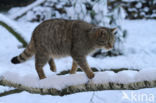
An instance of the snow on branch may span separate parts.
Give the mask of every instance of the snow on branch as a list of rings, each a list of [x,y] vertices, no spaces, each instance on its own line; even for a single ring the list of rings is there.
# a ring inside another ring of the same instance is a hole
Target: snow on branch
[[[12,36],[15,36],[19,42],[21,42],[23,45],[23,47],[26,47],[27,43],[23,37],[22,38],[22,34],[23,34],[25,33],[20,30],[20,29],[13,20],[11,20],[5,16],[1,14],[0,15],[0,25],[1,25],[5,28],[12,34],[14,35]]]
[[[21,17],[25,15],[28,11],[41,4],[47,1],[48,0],[36,0],[36,1],[29,5],[25,7],[24,7],[19,11],[13,15],[12,15],[9,17],[15,20],[17,20]]]
[[[87,78],[83,72],[82,73],[78,72],[77,74],[55,75],[48,76],[46,79],[40,80],[39,80],[37,76],[35,77],[31,75],[23,76],[18,75],[20,74],[9,72],[7,72],[1,76],[0,81],[0,85],[6,86],[13,87],[20,90],[24,90],[29,92],[32,93],[44,94],[55,95],[59,95],[63,96],[64,95],[76,93],[80,92],[91,91],[110,90],[135,90],[143,88],[151,88],[156,87],[156,70],[143,70],[137,71],[126,70],[116,73],[111,71],[99,72],[95,72],[95,77],[91,80],[89,80],[89,83]]]

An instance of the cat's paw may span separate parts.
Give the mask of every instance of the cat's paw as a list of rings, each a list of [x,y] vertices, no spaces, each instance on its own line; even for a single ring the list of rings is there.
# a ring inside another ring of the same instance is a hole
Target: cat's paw
[[[76,72],[77,71],[72,71],[71,69],[70,74],[75,74]]]
[[[56,68],[52,67],[54,68],[50,68],[50,69],[52,72],[56,72]]]
[[[91,73],[87,74],[87,77],[90,79],[94,78],[94,76],[95,76],[93,72],[89,72]]]
[[[47,77],[45,76],[40,76],[40,78],[39,76],[40,80],[45,79]]]

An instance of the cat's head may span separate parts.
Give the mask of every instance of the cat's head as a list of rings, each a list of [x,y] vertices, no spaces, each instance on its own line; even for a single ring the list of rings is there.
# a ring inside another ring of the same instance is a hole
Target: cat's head
[[[94,36],[96,40],[95,43],[96,41],[96,46],[99,48],[104,48],[108,50],[113,48],[114,47],[115,39],[115,34],[114,34],[116,30],[116,28],[110,28],[102,27],[98,27],[100,28],[96,28],[96,30],[94,31],[96,31],[94,35],[96,36]]]

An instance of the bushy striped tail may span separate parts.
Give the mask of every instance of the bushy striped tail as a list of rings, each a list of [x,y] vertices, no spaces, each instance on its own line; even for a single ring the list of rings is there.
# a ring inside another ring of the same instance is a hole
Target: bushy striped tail
[[[18,56],[12,58],[11,61],[13,64],[17,64],[25,61],[31,57],[33,56],[34,52],[34,44],[32,39],[24,51]]]

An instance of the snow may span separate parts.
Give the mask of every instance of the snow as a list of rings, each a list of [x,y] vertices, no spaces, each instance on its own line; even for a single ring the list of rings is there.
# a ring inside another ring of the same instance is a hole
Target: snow
[[[5,16],[6,15],[0,14],[0,21],[3,21],[8,25],[12,27],[13,27],[13,28],[17,33],[21,34],[25,34],[25,32],[22,32],[24,31],[20,29],[22,28],[18,28],[20,27],[15,23],[16,22],[12,20]]]
[[[15,89],[13,88],[8,87],[0,86],[1,90],[0,88],[0,93],[2,93],[6,91],[13,90]]]
[[[136,4],[136,8],[141,8],[142,6],[141,2],[139,2]]]
[[[128,11],[133,12],[131,11],[136,11],[137,13],[137,9],[135,8],[128,8]]]
[[[23,8],[17,12],[11,15],[10,17],[11,19],[15,19],[19,16],[20,16],[25,13],[29,10],[38,5],[46,1],[44,0],[36,0],[35,2],[30,5],[27,6]]]
[[[130,71],[123,71],[116,74],[112,72],[108,71],[103,73],[99,72],[95,73],[95,77],[92,81],[96,83],[101,83],[110,81],[121,82],[125,83],[129,82],[145,80],[155,80],[156,78],[155,73],[156,75],[156,65],[155,61],[156,55],[156,31],[155,27],[156,23],[154,20],[136,20],[130,21],[126,21],[122,22],[122,27],[128,30],[128,35],[125,42],[123,47],[124,55],[115,57],[98,58],[94,58],[90,56],[87,57],[88,62],[91,67],[95,67],[99,69],[108,69],[115,68],[113,69],[121,68],[140,69],[140,72]],[[69,85],[76,85],[80,83],[84,83],[88,81],[88,80],[84,73],[78,73],[74,75],[57,76],[56,73],[51,72],[48,65],[44,66],[44,70],[47,76],[48,77],[44,80],[39,81],[37,74],[34,67],[34,59],[32,58],[28,61],[18,65],[11,64],[10,59],[23,51],[23,49],[18,49],[17,46],[21,44],[3,27],[1,25],[0,28],[0,75],[4,75],[4,77],[18,83],[21,82],[25,85],[33,86],[37,87],[38,86],[46,88],[53,86],[54,88],[61,89]],[[32,94],[24,92],[18,94],[14,94],[2,97],[0,97],[0,103],[25,103],[27,100],[27,103],[32,103],[36,102],[41,103],[51,103],[49,102],[58,103],[78,103],[83,102],[87,103],[91,102],[92,95],[93,97],[93,102],[96,103],[142,103],[149,102],[147,101],[131,101],[127,99],[122,99],[123,95],[121,90],[104,90],[106,91],[94,92],[95,95],[93,96],[93,92],[78,93],[62,97],[58,96],[54,96],[46,95],[44,96],[36,94]],[[33,30],[38,24],[36,23],[30,23],[19,21],[21,22],[16,22],[9,19],[3,15],[0,15],[0,20],[4,20],[8,24],[12,26],[21,32],[27,41],[29,41]],[[57,73],[63,70],[67,70],[71,68],[72,60],[69,56],[65,58],[55,60],[57,68]],[[150,88],[148,89],[143,89],[135,91],[126,90],[125,93],[130,97],[131,93],[133,92],[138,95],[141,95],[142,92],[148,95],[151,94],[156,98],[156,88]],[[3,87],[0,87],[1,92],[9,90]],[[148,103],[155,103],[156,99],[153,101]]]
[[[21,84],[27,87],[38,88],[54,88],[58,90],[61,90],[65,88],[73,85],[74,86],[78,85],[85,84],[88,82],[88,79],[84,73],[81,73],[69,75],[60,75],[62,76],[54,75],[48,76],[46,79],[40,80],[35,76],[31,75],[20,76],[18,73],[8,72],[4,73],[3,74],[4,80],[6,80],[10,81],[14,83]],[[97,72],[96,71],[95,76],[92,80],[92,83],[97,84],[102,84],[112,82],[117,83],[121,83],[125,84],[129,83],[142,81],[147,80],[149,81],[156,80],[156,69],[152,69],[154,70],[142,70],[138,72],[136,71],[122,71],[118,73],[110,72],[112,71],[102,72]]]
[[[146,12],[150,11],[149,10],[148,6],[147,8],[146,6],[143,10]]]

